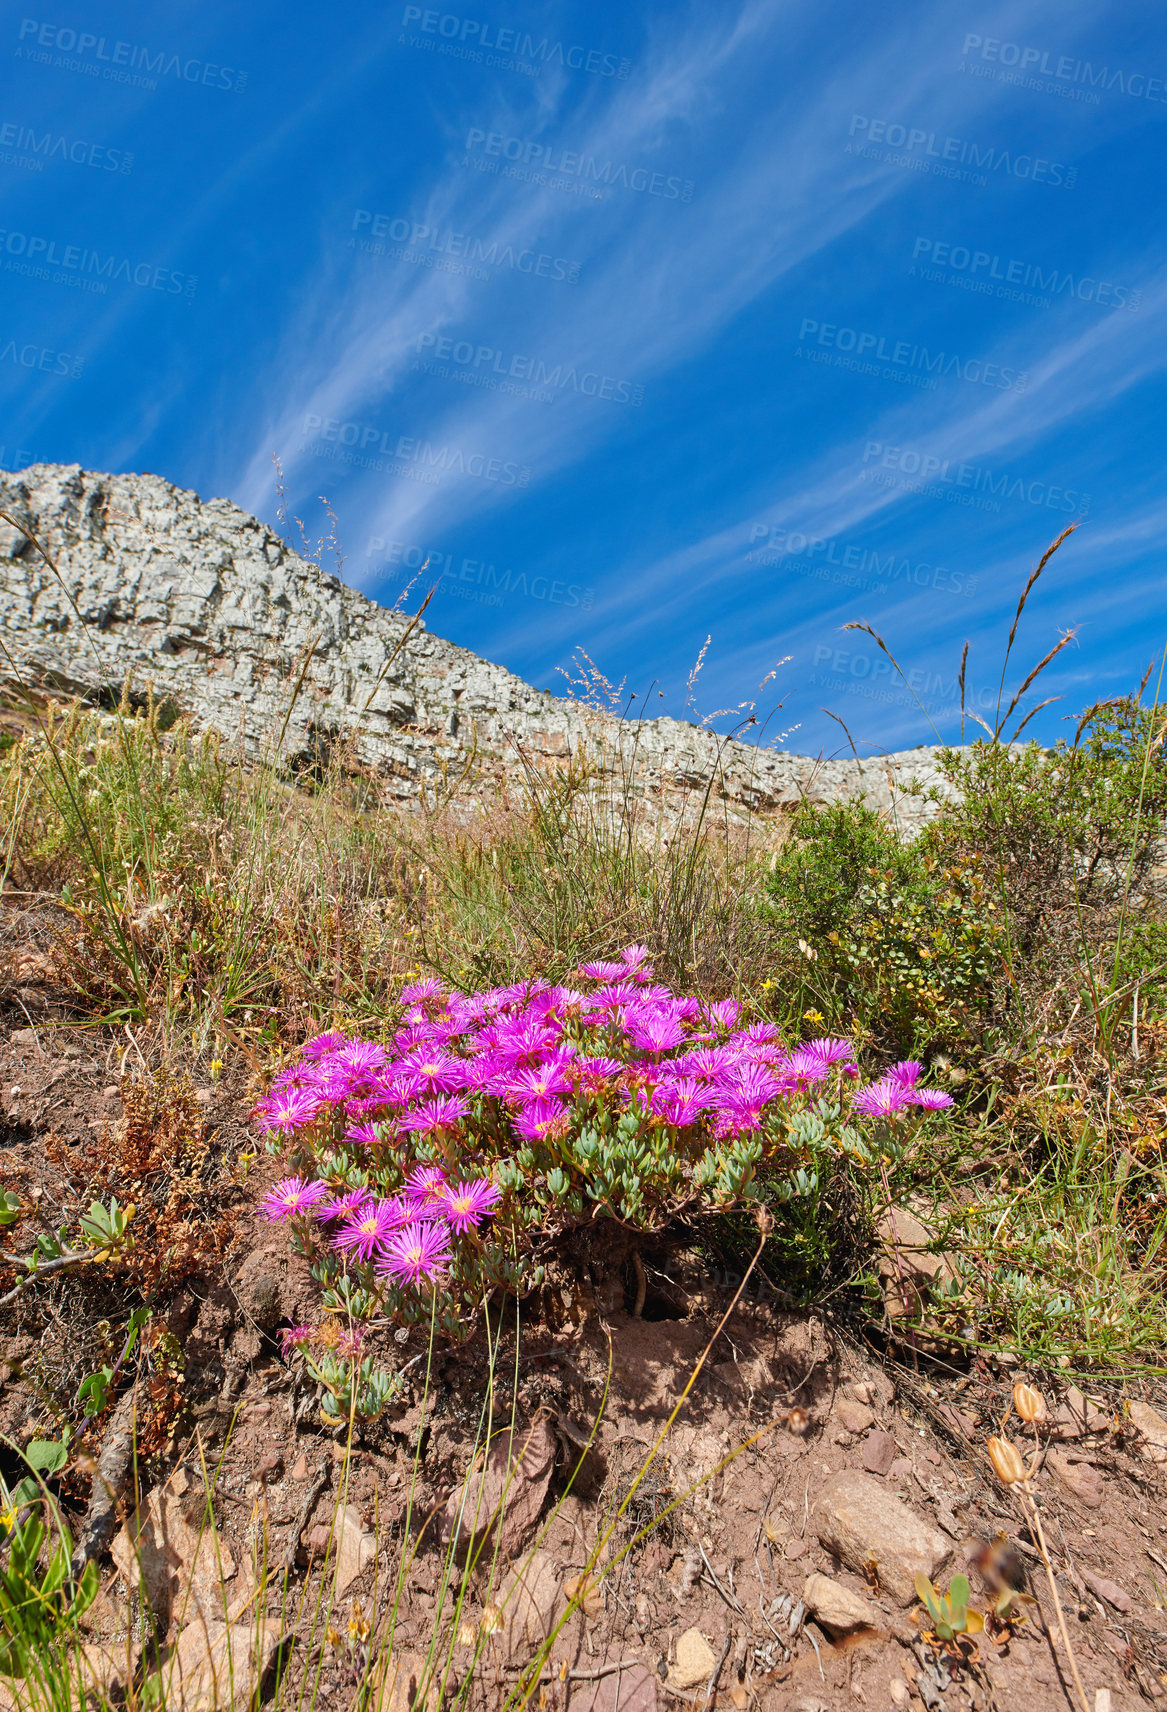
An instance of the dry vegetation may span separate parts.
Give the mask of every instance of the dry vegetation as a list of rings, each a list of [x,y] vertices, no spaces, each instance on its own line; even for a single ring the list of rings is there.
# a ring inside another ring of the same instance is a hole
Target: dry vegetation
[[[621,1654],[685,1611],[696,1627],[732,1613],[727,1649],[693,1704],[782,1706],[805,1625],[779,1571],[806,1535],[805,1497],[786,1463],[810,1448],[836,1474],[840,1397],[868,1435],[939,1429],[945,1477],[969,1491],[969,1525],[1019,1527],[979,1451],[1019,1364],[1061,1409],[1089,1388],[1116,1509],[1137,1513],[1155,1428],[1145,1400],[1166,1368],[1167,923],[1163,898],[1164,712],[1143,687],[1088,711],[1056,750],[1010,745],[1004,723],[948,762],[960,792],[910,845],[860,803],[751,822],[698,795],[667,814],[592,750],[498,792],[468,776],[412,813],[382,808],[372,780],[337,755],[312,776],[250,764],[167,710],[32,704],[13,692],[0,737],[0,1005],[7,1031],[1,1127],[4,1490],[14,1492],[29,1442],[62,1445],[63,1461],[43,1464],[52,1521],[106,1547],[141,1485],[157,1535],[184,1542],[165,1590],[127,1543],[94,1609],[104,1658],[78,1686],[74,1626],[55,1594],[56,1664],[20,1680],[35,1703],[211,1704],[207,1641],[189,1615],[212,1584],[241,1654],[219,1703],[274,1693],[313,1705],[613,1708]],[[253,1220],[256,1197],[281,1167],[246,1127],[250,1107],[307,1037],[329,1027],[382,1040],[399,1024],[401,982],[426,971],[463,990],[570,971],[633,942],[648,946],[659,980],[778,1024],[785,1039],[847,1033],[871,1066],[913,1056],[957,1102],[949,1118],[865,1174],[839,1161],[806,1194],[754,1216],[733,1212],[652,1235],[549,1248],[541,1291],[518,1303],[499,1295],[457,1357],[416,1331],[397,1339],[411,1389],[376,1421],[320,1429],[315,1384],[281,1358],[277,1337],[318,1295],[305,1265]],[[935,1629],[894,1703],[938,1706],[946,1683],[985,1684],[965,1642],[937,1644]],[[518,1531],[465,1553],[444,1522],[472,1479]],[[1122,1628],[1126,1680],[1158,1694],[1159,1625]],[[731,1565],[757,1561],[764,1628],[741,1610]],[[81,1224],[93,1202],[134,1211],[127,1228],[96,1236]],[[716,1342],[735,1282],[752,1266],[728,1355]],[[509,1485],[534,1518],[553,1504],[539,1536],[505,1507]],[[517,1474],[498,1443],[529,1425]],[[537,1645],[539,1600],[565,1624]],[[626,1704],[656,1706],[660,1676]],[[596,745],[613,741],[610,716],[596,713]]]

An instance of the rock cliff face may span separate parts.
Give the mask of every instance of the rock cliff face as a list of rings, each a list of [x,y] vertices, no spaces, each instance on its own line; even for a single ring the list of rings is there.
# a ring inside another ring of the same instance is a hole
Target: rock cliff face
[[[578,703],[535,690],[515,675],[416,626],[406,639],[407,616],[385,609],[294,552],[266,526],[225,499],[205,501],[153,475],[106,475],[60,465],[36,465],[14,475],[0,475],[0,506],[17,524],[0,521],[0,633],[27,684],[86,695],[147,686],[256,755],[284,730],[283,747],[291,756],[322,757],[342,742],[379,778],[386,796],[409,799],[468,768],[483,783],[520,772],[522,754],[540,763],[590,749],[615,769],[621,751],[645,797],[701,793],[716,774],[715,794],[740,810],[767,812],[807,797],[824,802],[863,793],[913,830],[928,810],[901,790],[913,780],[941,784],[930,749],[916,749],[868,761],[823,761],[725,740],[672,718],[603,727]],[[85,624],[25,530],[33,532],[53,559]],[[14,677],[7,660],[0,658],[0,680]]]

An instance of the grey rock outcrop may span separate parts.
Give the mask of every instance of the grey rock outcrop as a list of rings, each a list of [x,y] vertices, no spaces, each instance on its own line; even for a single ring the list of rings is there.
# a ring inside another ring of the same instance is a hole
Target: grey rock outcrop
[[[154,692],[257,756],[280,735],[290,757],[325,759],[340,745],[379,780],[385,796],[408,800],[468,771],[482,783],[519,775],[523,756],[538,764],[585,753],[614,774],[628,768],[644,798],[698,799],[715,776],[715,794],[737,811],[771,812],[805,797],[822,802],[863,794],[911,832],[932,811],[907,789],[913,781],[946,789],[930,749],[917,749],[868,760],[819,760],[728,740],[674,719],[618,723],[543,691],[418,624],[406,638],[409,617],[379,605],[292,550],[269,528],[225,499],[205,501],[153,475],[105,475],[73,465],[37,465],[0,479],[0,507],[17,525],[0,521],[0,632],[23,680],[43,691],[88,695],[154,686]],[[24,530],[33,532],[56,563],[68,595]],[[0,680],[14,677],[7,660],[0,657]]]

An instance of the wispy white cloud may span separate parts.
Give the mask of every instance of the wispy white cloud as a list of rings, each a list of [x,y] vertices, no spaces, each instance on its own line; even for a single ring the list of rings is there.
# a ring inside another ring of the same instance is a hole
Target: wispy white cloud
[[[432,227],[482,233],[520,247],[535,229],[562,254],[596,243],[583,215],[603,217],[605,239],[588,253],[582,280],[575,288],[524,282],[522,301],[489,300],[498,325],[521,332],[524,351],[550,350],[556,361],[590,361],[602,352],[606,371],[658,376],[701,355],[744,307],[905,190],[907,174],[875,167],[859,175],[842,151],[849,114],[876,89],[894,89],[896,103],[951,119],[954,102],[971,99],[965,82],[937,93],[935,63],[945,38],[936,25],[908,13],[880,42],[859,34],[833,46],[829,75],[812,69],[815,9],[754,2],[732,16],[707,12],[681,29],[659,22],[645,79],[604,88],[604,106],[581,115],[519,112],[497,91],[482,110],[491,127],[613,161],[650,162],[671,171],[697,157],[699,188],[691,208],[615,192],[601,207],[571,207],[561,194],[446,166],[423,207],[407,210]],[[482,321],[482,285],[434,270],[385,265],[370,279],[346,274],[347,253],[326,262],[317,291],[306,297],[268,377],[265,415],[241,485],[243,502],[259,510],[271,504],[271,450],[281,450],[294,482],[305,413],[340,420],[380,420],[411,363],[410,341],[422,330],[439,331]],[[566,410],[539,414],[523,400],[478,391],[449,404],[434,403],[410,430],[439,445],[505,447],[509,458],[535,466],[543,482],[593,453],[613,424]],[[383,493],[366,492],[357,533],[423,539],[507,500],[506,491],[467,483],[435,490],[387,481]],[[772,57],[786,36],[794,65],[780,98],[767,105],[753,85],[761,58]],[[463,133],[450,121],[452,149]],[[740,122],[749,91],[749,124]]]

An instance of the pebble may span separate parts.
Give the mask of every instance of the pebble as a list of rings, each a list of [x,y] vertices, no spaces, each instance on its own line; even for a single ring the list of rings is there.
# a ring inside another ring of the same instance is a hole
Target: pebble
[[[881,1615],[868,1600],[823,1574],[815,1573],[808,1577],[802,1595],[803,1603],[824,1628],[834,1635],[850,1633],[858,1629],[877,1626]]]
[[[880,1589],[904,1606],[915,1602],[915,1576],[922,1573],[933,1580],[952,1553],[952,1543],[887,1489],[885,1483],[868,1473],[850,1470],[834,1476],[821,1491],[813,1504],[810,1521],[822,1545],[858,1574],[864,1574],[874,1564]]]
[[[857,1436],[867,1431],[875,1424],[875,1415],[869,1405],[843,1397],[836,1405],[834,1412],[841,1425],[850,1433]]]
[[[1104,1482],[1098,1470],[1086,1462],[1076,1459],[1052,1446],[1047,1454],[1047,1463],[1062,1485],[1087,1508],[1096,1509],[1101,1507],[1104,1494]]]
[[[862,1447],[862,1461],[864,1469],[870,1473],[882,1476],[887,1476],[900,1457],[894,1437],[890,1433],[875,1429],[869,1432]]]

